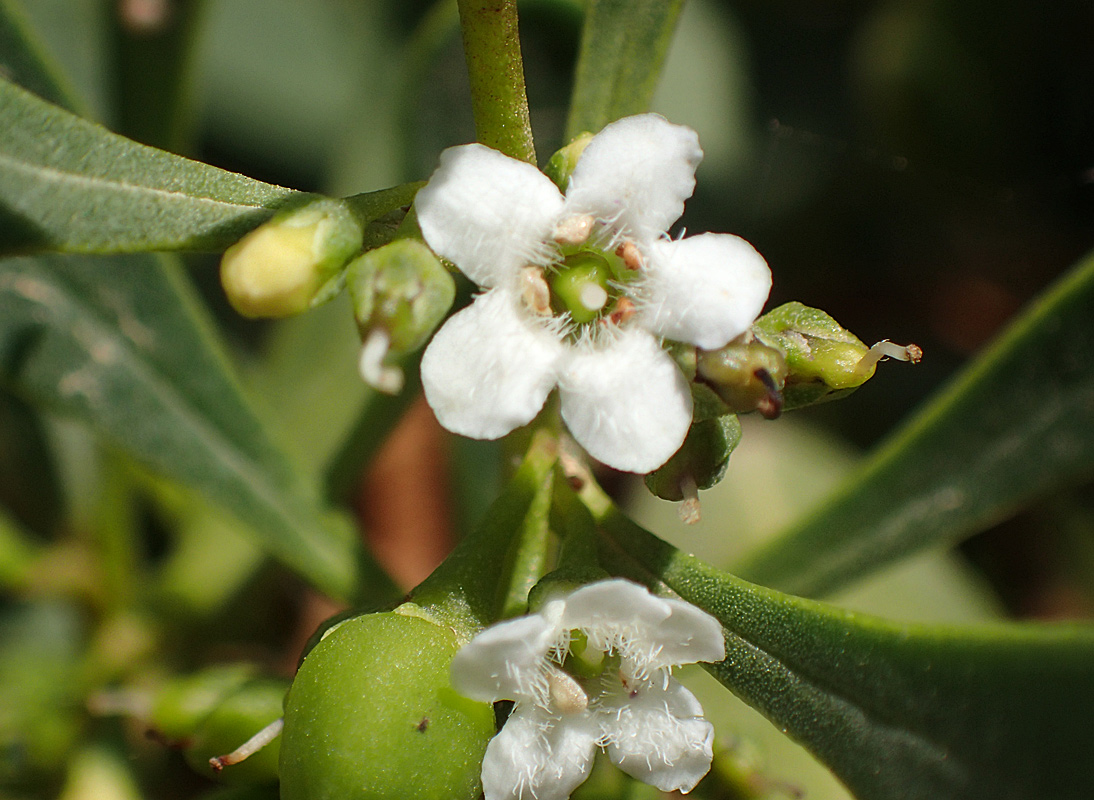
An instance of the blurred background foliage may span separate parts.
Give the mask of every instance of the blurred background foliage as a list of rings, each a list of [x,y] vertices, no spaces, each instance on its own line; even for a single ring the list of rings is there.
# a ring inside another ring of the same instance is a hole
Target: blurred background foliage
[[[698,131],[706,153],[682,226],[742,234],[766,256],[776,277],[770,307],[791,299],[824,309],[864,340],[915,341],[927,354],[918,368],[888,365],[855,396],[774,423],[750,419],[724,484],[704,495],[704,522],[687,530],[637,483],[615,481],[640,520],[681,547],[723,566],[788,523],[835,484],[867,449],[983,346],[1019,308],[1094,245],[1094,5],[1082,0],[763,0],[688,0],[653,108]],[[25,531],[0,562],[0,797],[187,797],[222,791],[184,769],[181,757],[143,738],[143,726],[87,712],[87,697],[137,681],[154,687],[168,673],[240,658],[290,676],[303,641],[330,607],[264,558],[234,522],[144,473],[73,426],[42,415],[0,392],[0,540]],[[153,0],[6,0],[24,13],[43,45],[102,122],[128,136],[272,183],[340,196],[428,177],[442,148],[474,138],[455,2],[369,0],[167,0],[167,27],[141,27]],[[841,604],[902,620],[980,620],[996,617],[1088,617],[1094,605],[1094,510],[1088,486],[1063,490],[951,552],[919,556],[834,598]],[[245,366],[247,383],[285,447],[309,469],[324,469],[370,396],[356,375],[357,334],[342,302],[279,324],[246,322],[230,311],[220,292],[214,255],[187,255],[188,270]],[[440,434],[419,405],[352,494],[374,548],[404,585],[421,578],[497,492],[498,449]],[[761,718],[697,672],[694,682],[726,745],[759,796],[846,797],[836,780]],[[521,4],[522,35],[533,124],[541,163],[561,144],[582,16],[579,0],[531,0]]]

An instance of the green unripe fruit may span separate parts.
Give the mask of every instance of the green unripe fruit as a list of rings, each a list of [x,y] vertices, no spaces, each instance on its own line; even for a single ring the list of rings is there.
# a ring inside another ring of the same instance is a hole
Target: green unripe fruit
[[[465,699],[450,688],[449,665],[460,645],[452,631],[419,617],[393,611],[354,617],[332,628],[304,659],[287,697],[281,751],[282,800],[469,800],[481,796],[480,771],[486,745],[495,732],[493,706]]]
[[[674,456],[661,467],[645,476],[645,482],[650,491],[657,496],[670,501],[679,501],[685,499],[684,485],[685,479],[691,479],[696,489],[708,489],[721,481],[725,474],[730,457],[741,438],[741,425],[736,416],[731,414],[717,418],[698,421],[692,424],[684,443]]]

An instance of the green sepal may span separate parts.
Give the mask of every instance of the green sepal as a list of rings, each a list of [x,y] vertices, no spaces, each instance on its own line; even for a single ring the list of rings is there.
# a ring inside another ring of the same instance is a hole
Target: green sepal
[[[585,148],[594,136],[586,132],[576,137],[569,143],[554,153],[542,170],[561,191],[565,192],[572,174]]]
[[[450,309],[455,297],[455,283],[451,275],[424,243],[413,239],[400,239],[355,258],[347,267],[346,280],[353,303],[355,318],[363,336],[374,327],[382,327],[390,336],[389,353],[395,357],[416,350],[425,343]]]

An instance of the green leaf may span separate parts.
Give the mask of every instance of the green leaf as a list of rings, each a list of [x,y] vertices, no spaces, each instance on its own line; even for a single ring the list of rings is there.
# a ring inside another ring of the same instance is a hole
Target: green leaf
[[[73,89],[65,84],[60,67],[52,62],[43,45],[33,34],[30,24],[14,0],[0,0],[0,74],[51,102],[72,108]]]
[[[1094,730],[1088,723],[1094,708],[1094,627],[997,624],[973,627],[896,624],[750,584],[685,555],[612,510],[600,516],[611,540],[604,557],[614,569],[644,581],[656,576],[686,600],[714,614],[725,627],[726,659],[707,668],[716,678],[827,764],[860,800],[998,800],[1040,797],[1077,800],[1090,797],[1089,754],[1094,746]]]
[[[1063,485],[1078,483],[1094,471],[1094,314],[1094,254],[1031,305],[986,352],[961,373],[939,395],[890,438],[825,504],[788,532],[746,559],[735,571],[750,580],[799,594],[818,595],[834,590],[901,557],[937,545],[956,542],[1007,517],[1023,505]]]
[[[575,82],[566,136],[567,141],[584,132],[596,133],[607,124],[622,117],[647,111],[655,90],[683,0],[589,0],[587,7],[576,71]]]
[[[164,257],[141,255],[110,258],[48,256],[0,261],[0,380],[30,401],[88,423],[152,469],[192,486],[251,526],[270,552],[335,598],[349,599],[360,586],[362,568],[369,570],[353,532],[326,517],[314,491],[277,450],[245,400],[181,273]],[[367,575],[377,589],[387,588],[375,567]]]
[[[155,250],[222,250],[301,194],[132,142],[46,102],[11,83],[0,79],[0,122],[5,134],[0,140],[0,254],[48,249],[86,253],[116,253]]]

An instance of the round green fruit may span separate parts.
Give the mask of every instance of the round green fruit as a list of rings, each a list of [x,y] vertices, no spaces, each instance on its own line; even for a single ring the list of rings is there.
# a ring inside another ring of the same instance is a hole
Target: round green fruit
[[[459,645],[452,631],[419,617],[390,612],[355,617],[333,627],[305,658],[287,696],[280,765],[282,800],[457,800],[481,797],[480,770],[486,745],[495,732],[492,706],[462,698],[449,685],[449,665]]]

